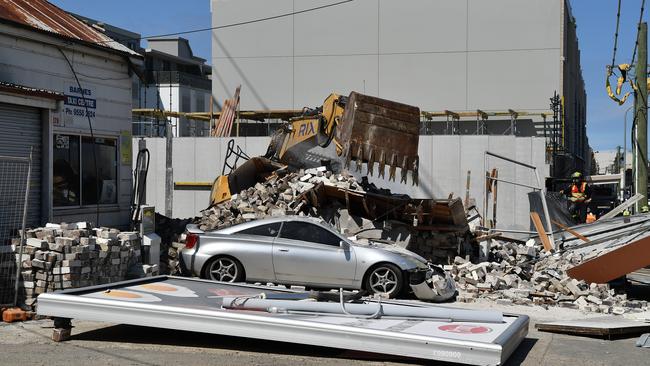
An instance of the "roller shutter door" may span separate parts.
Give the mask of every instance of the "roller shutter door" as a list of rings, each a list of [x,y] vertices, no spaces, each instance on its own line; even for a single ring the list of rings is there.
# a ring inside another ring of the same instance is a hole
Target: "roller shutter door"
[[[31,107],[0,103],[0,156],[25,157],[29,156],[30,150],[33,146],[33,158],[30,183],[30,187],[27,216],[27,223],[28,227],[32,227],[41,225],[41,186],[42,178],[41,174],[42,144],[42,132],[41,109]],[[20,194],[24,196],[24,190],[21,192],[15,192],[16,195]],[[0,176],[5,173],[0,171]],[[2,197],[3,200],[7,198]]]

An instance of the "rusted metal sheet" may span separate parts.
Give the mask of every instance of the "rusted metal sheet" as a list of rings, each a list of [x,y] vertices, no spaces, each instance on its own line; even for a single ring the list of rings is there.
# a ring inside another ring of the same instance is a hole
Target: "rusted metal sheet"
[[[568,270],[568,275],[575,279],[588,281],[594,283],[605,283],[647,266],[650,265],[650,236],[645,237],[607,252]]]
[[[466,231],[468,227],[462,200],[458,198],[447,200],[417,199],[411,199],[407,197],[381,195],[367,192],[360,192],[327,185],[319,185],[314,188],[315,195],[304,196],[312,206],[321,207],[334,200],[338,201],[354,215],[361,216],[373,220],[386,220],[390,219],[400,221],[410,225],[414,225],[414,218],[417,219],[415,228],[422,230],[450,232],[449,231],[459,232]]]
[[[14,94],[46,98],[56,100],[64,100],[65,98],[64,94],[57,92],[44,89],[39,89],[0,81],[0,92],[6,92]]]
[[[115,50],[136,55],[136,53],[125,46],[113,40],[98,30],[84,23],[68,13],[45,0],[0,0],[0,18],[64,37],[79,40]]]
[[[401,181],[406,183],[408,170],[412,172],[413,181],[416,185],[419,163],[418,152],[420,117],[419,108],[412,106],[352,92],[348,99],[341,123],[338,124],[336,132],[338,141],[342,142],[342,150],[348,167],[351,160],[356,160],[356,169],[361,170],[362,162],[367,162],[368,172],[372,175],[375,163],[379,163],[379,176],[384,177],[385,166],[389,165],[389,179],[395,180],[396,168],[401,167]]]

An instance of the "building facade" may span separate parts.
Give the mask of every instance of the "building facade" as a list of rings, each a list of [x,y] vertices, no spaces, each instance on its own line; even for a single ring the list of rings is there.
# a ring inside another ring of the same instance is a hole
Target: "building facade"
[[[3,131],[0,137],[0,155],[26,156],[33,150],[33,165],[28,214],[28,225],[40,225],[46,222],[92,221],[100,225],[122,227],[129,225],[132,186],[131,147],[132,76],[135,69],[142,67],[143,60],[140,55],[46,1],[13,0],[0,2],[0,83],[0,113]]]
[[[347,94],[352,90],[418,106],[423,111],[450,111],[461,117],[454,121],[454,114],[423,119],[422,134],[476,134],[534,136],[545,138],[553,175],[562,176],[575,169],[588,171],[590,151],[586,133],[586,98],[580,65],[580,54],[575,30],[576,24],[567,0],[414,0],[406,2],[394,0],[357,1],[262,22],[214,30],[212,38],[213,94],[216,100],[225,100],[241,84],[241,109],[300,109],[305,106],[318,106],[332,92]],[[281,14],[297,12],[324,5],[322,1],[211,0],[213,27]],[[556,119],[549,104],[555,93],[559,96]],[[485,121],[479,119],[477,109],[491,114]],[[518,112],[514,118],[508,111]]]
[[[156,38],[148,40],[148,47],[142,51],[145,58],[145,79],[139,86],[138,103],[133,107],[138,108],[155,109],[176,112],[205,112],[209,110],[211,87],[210,73],[211,69],[205,62],[206,60],[193,55],[189,42],[183,38]],[[172,131],[175,137],[188,136],[209,136],[209,122],[189,119],[182,117],[171,117]],[[154,117],[139,116],[134,122],[134,131],[135,135],[154,136],[164,136],[164,120]]]

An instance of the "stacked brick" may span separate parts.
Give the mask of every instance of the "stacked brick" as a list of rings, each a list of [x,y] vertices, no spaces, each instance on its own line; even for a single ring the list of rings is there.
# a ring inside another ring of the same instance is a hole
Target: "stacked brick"
[[[155,268],[143,268],[141,258],[141,240],[137,232],[121,232],[115,229],[105,228],[92,228],[86,223],[63,224],[57,225],[50,224],[46,227],[27,230],[21,265],[21,294],[25,305],[32,306],[37,296],[42,293],[120,281],[130,277],[137,277],[155,274]],[[20,239],[14,239],[13,246],[16,253],[16,259],[20,260],[18,251]]]

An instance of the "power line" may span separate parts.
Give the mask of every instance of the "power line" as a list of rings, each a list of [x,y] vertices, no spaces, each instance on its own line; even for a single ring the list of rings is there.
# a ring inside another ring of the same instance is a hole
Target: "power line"
[[[618,0],[618,5],[616,23],[616,27],[614,41],[613,54],[612,58],[611,67],[613,69],[615,65],[615,60],[617,49],[617,43],[619,31],[620,18],[621,0]]]
[[[640,15],[637,30],[637,36],[635,41],[635,45],[633,51],[632,59],[631,60],[630,65],[634,65],[635,58],[637,50],[639,33],[640,33],[641,23],[643,19],[645,0],[642,0],[640,12]]]
[[[319,10],[336,6],[351,2],[355,0],[346,0],[338,2],[288,13],[245,21],[207,28],[203,28],[185,31],[163,34],[132,38],[114,39],[106,41],[95,42],[98,43],[119,42],[126,41],[135,40],[137,41],[150,38],[154,38],[174,36],[201,32],[234,27],[272,20]]]

